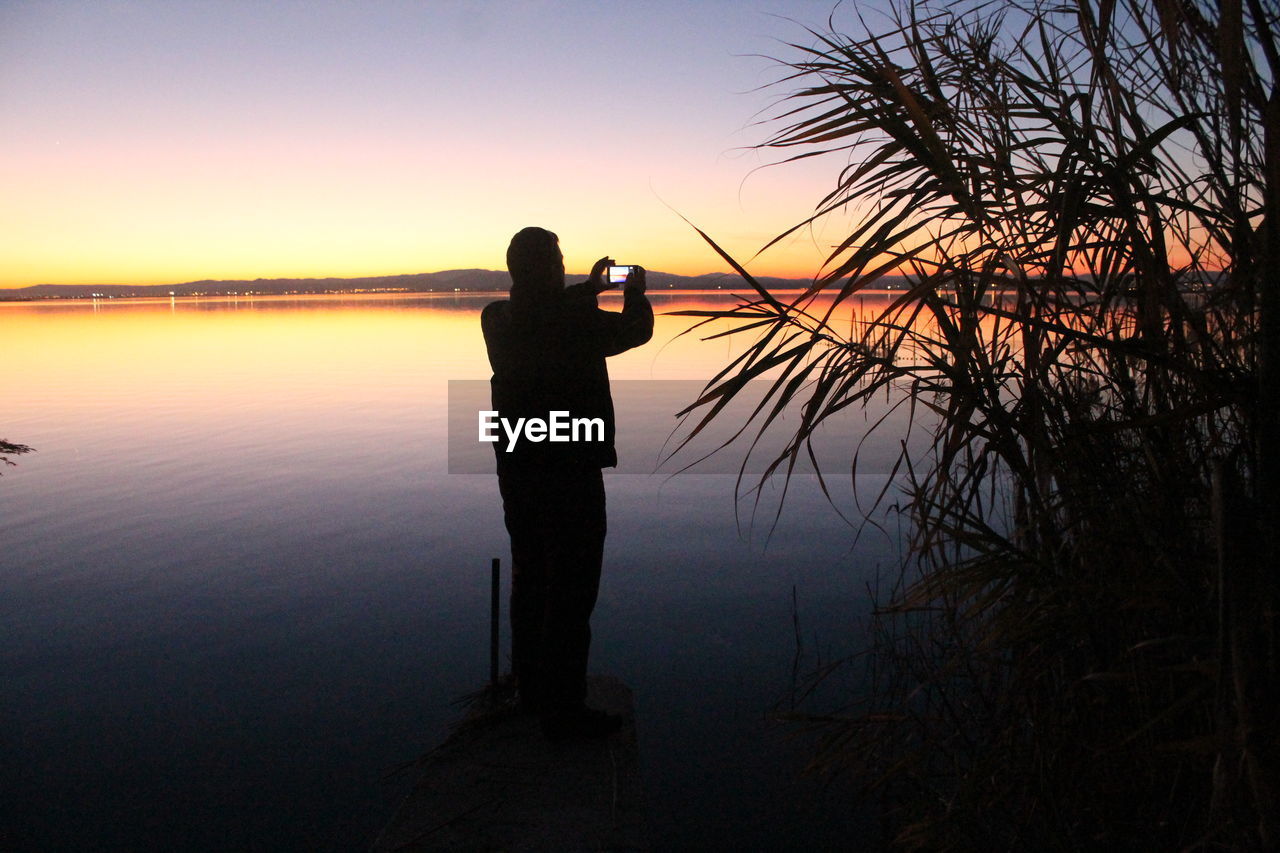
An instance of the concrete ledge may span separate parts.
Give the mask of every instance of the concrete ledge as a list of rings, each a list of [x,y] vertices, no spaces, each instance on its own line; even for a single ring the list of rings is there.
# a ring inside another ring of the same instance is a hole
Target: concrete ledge
[[[447,741],[420,760],[422,776],[373,846],[375,853],[477,850],[532,851],[630,851],[647,849],[632,694],[625,684],[611,677],[595,676],[588,679],[588,705],[624,716],[622,730],[608,738],[550,743],[542,734],[536,717],[518,714],[500,690],[480,693],[461,723]]]

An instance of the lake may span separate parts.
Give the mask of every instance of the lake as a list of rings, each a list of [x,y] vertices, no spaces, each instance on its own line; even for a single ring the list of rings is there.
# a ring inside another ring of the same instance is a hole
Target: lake
[[[450,472],[449,381],[488,379],[478,312],[494,295],[424,294],[195,300],[0,303],[0,357],[5,369],[0,437],[36,447],[0,476],[0,784],[0,848],[7,850],[359,850],[368,846],[414,778],[384,775],[439,743],[459,709],[451,703],[487,680],[489,559],[509,559],[495,476]],[[794,479],[779,523],[769,535],[778,489],[768,487],[753,526],[751,498],[734,504],[734,476],[654,469],[643,460],[606,476],[610,527],[600,599],[593,620],[592,670],[618,676],[633,688],[654,845],[657,849],[875,843],[866,812],[844,789],[795,778],[811,746],[766,716],[789,696],[799,640],[801,671],[858,647],[875,570],[898,560],[892,536],[870,529],[858,539],[827,504],[813,476]],[[727,304],[727,295],[653,294],[657,323],[653,342],[609,361],[614,384],[634,390],[641,435],[654,436],[675,425],[669,401],[712,375],[736,352],[733,340],[678,336],[691,322],[662,312]],[[866,430],[861,413],[837,436],[846,447]],[[878,440],[895,448],[897,426]],[[857,689],[849,675],[833,695]]]

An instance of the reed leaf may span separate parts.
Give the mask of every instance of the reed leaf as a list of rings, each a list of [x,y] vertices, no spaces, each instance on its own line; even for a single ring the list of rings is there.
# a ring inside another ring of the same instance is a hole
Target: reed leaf
[[[1280,705],[1279,586],[1264,567],[1276,551],[1277,516],[1280,300],[1273,271],[1280,262],[1280,7],[1272,0],[994,0],[962,4],[901,3],[878,29],[854,14],[857,36],[814,30],[782,60],[774,131],[760,147],[780,153],[779,165],[833,154],[840,158],[832,188],[807,217],[765,247],[821,220],[853,215],[811,285],[787,304],[769,294],[704,233],[698,232],[755,292],[732,309],[688,313],[724,336],[747,331],[745,348],[683,413],[705,430],[750,379],[770,384],[719,453],[743,447],[738,487],[759,499],[768,478],[790,479],[807,459],[832,504],[840,503],[814,452],[813,437],[839,414],[885,393],[899,395],[916,429],[927,412],[937,419],[923,451],[895,435],[901,451],[862,522],[883,527],[894,512],[906,523],[908,558],[884,584],[865,646],[848,657],[871,688],[846,702],[861,713],[815,711],[805,719],[826,733],[814,767],[857,773],[879,792],[897,844],[914,849],[1272,849],[1280,844],[1280,751],[1273,711]],[[841,332],[835,309],[895,272],[906,279],[884,309]],[[853,442],[847,469],[856,487],[864,434]],[[764,475],[746,479],[746,457],[765,453]]]

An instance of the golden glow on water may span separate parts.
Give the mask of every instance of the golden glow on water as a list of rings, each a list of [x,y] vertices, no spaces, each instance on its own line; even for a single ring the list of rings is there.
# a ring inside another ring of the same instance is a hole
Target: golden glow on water
[[[449,379],[487,379],[490,373],[479,324],[479,309],[502,294],[436,295],[277,297],[0,303],[7,401],[0,415],[0,436],[53,451],[59,432],[94,422],[104,446],[164,442],[165,430],[189,430],[234,445],[230,432],[267,429],[284,441],[309,434],[317,453],[331,443],[412,437],[431,445],[434,425],[445,417]],[[754,339],[755,332],[704,341],[709,334],[728,328],[723,323],[684,335],[694,321],[669,312],[724,307],[732,303],[727,293],[652,293],[656,319],[653,342],[609,360],[610,375],[615,379],[707,380]],[[852,323],[861,311],[880,310],[890,297],[882,294],[853,299],[843,315]],[[601,301],[604,308],[618,311],[621,299],[610,293]]]
[[[258,299],[231,301],[81,301],[56,305],[8,304],[0,309],[5,322],[7,363],[18,374],[37,369],[48,375],[51,370],[68,381],[94,382],[112,376],[120,366],[112,360],[115,352],[129,351],[128,371],[133,381],[181,376],[186,382],[221,384],[226,376],[252,376],[267,383],[274,376],[323,378],[344,372],[352,362],[384,361],[390,371],[409,363],[436,363],[462,357],[474,341],[474,324],[447,312],[404,312],[377,307],[352,307],[340,301],[278,301]]]
[[[469,378],[487,375],[488,367],[478,323],[479,308],[504,294],[448,294],[185,299],[89,300],[0,303],[7,368],[18,378],[37,372],[87,382],[115,375],[114,352],[125,350],[142,357],[129,359],[128,373],[134,380],[180,374],[194,381],[214,382],[227,375],[253,375],[264,381],[273,374],[323,381],[324,376],[343,372],[354,362],[379,362],[392,372],[417,363],[435,365]],[[653,343],[609,361],[613,372],[624,371],[628,378],[692,378],[719,370],[730,338],[708,343],[701,338],[728,327],[721,324],[682,336],[695,320],[670,315],[672,311],[722,309],[731,303],[730,292],[654,292],[650,294],[657,315]],[[851,317],[882,308],[891,297],[883,293],[852,299],[840,314]],[[618,294],[606,294],[600,303],[607,310],[621,310]]]

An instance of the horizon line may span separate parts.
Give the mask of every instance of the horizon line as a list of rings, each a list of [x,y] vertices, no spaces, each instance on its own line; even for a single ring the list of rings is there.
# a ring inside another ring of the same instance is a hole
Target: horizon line
[[[174,281],[149,282],[125,281],[38,282],[30,284],[11,286],[0,286],[0,291],[15,291],[36,288],[61,287],[72,288],[95,287],[176,287],[198,284],[208,284],[295,281],[358,281],[365,280],[410,278],[441,275],[451,273],[485,273],[499,275],[508,275],[507,270],[497,270],[481,267],[460,267],[433,271],[343,276],[287,275],[247,278],[197,278]],[[715,271],[690,275],[654,270],[646,270],[649,275],[669,276],[674,278],[691,279],[718,277],[738,277],[738,273],[731,271]],[[759,279],[774,279],[812,282],[812,277],[769,275],[752,276]],[[590,272],[566,272],[566,278],[587,278]]]

